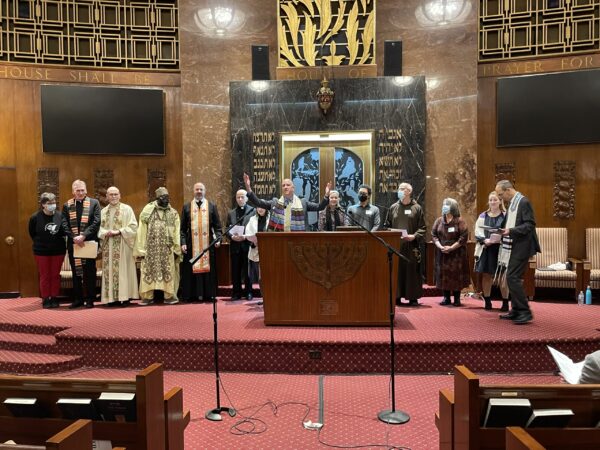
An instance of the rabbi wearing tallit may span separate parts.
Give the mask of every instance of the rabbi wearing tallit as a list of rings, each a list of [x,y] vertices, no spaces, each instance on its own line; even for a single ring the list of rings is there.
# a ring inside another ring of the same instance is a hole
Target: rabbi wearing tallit
[[[530,202],[522,193],[516,191],[510,181],[502,180],[497,183],[495,190],[499,198],[508,206],[502,229],[502,243],[498,260],[497,277],[505,277],[509,289],[512,309],[509,313],[501,315],[500,318],[511,320],[516,324],[525,324],[530,322],[533,318],[523,286],[523,277],[529,258],[541,251],[536,232],[536,226],[534,212]]]

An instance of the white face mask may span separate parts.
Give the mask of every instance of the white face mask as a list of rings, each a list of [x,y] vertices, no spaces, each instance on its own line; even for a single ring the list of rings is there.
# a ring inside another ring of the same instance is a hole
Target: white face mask
[[[57,204],[46,204],[45,207],[48,212],[54,212],[56,209]]]
[[[397,196],[400,201],[402,201],[403,200],[405,196],[405,192],[402,190],[398,190],[397,192]]]

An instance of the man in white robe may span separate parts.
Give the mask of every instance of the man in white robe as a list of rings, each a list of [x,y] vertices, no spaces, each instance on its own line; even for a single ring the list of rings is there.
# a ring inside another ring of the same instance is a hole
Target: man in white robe
[[[139,299],[135,260],[133,254],[133,250],[138,226],[134,212],[130,206],[120,202],[120,190],[114,186],[107,189],[108,205],[101,210],[101,222],[98,236],[101,241],[102,259],[102,281],[101,300],[102,304],[128,306],[131,299]]]

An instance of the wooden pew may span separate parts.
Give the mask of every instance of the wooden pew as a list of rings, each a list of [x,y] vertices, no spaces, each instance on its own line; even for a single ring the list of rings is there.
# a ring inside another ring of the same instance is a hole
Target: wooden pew
[[[0,444],[0,450],[91,450],[93,445],[92,440],[92,421],[81,419],[74,422],[53,436],[46,440],[45,445]],[[125,448],[121,447],[112,450],[125,450]]]
[[[153,364],[136,375],[135,380],[108,380],[15,376],[0,376],[0,441],[11,439],[23,444],[40,444],[50,435],[57,433],[69,425],[72,421],[63,418],[55,402],[60,398],[97,398],[101,392],[123,392],[136,394],[137,421],[124,423],[97,421],[93,421],[93,438],[99,440],[110,440],[112,444],[125,447],[129,450],[183,450],[183,432],[189,420],[189,412],[182,414],[183,400],[181,389],[176,388],[168,393],[168,397],[163,396],[163,369],[161,364]],[[49,418],[31,418],[13,417],[1,402],[8,397],[35,397],[48,410]],[[169,432],[171,445],[167,445],[167,433]]]
[[[600,385],[498,385],[480,386],[479,378],[464,366],[455,366],[453,399],[450,392],[440,392],[440,407],[436,421],[440,438],[440,448],[447,450],[476,450],[480,449],[491,450],[505,448],[505,428],[487,428],[482,426],[482,419],[486,413],[488,398],[526,398],[531,401],[533,408],[568,408],[573,410],[574,416],[567,428],[529,428],[526,432],[541,444],[551,449],[597,449],[600,441],[600,428],[593,428],[600,419]],[[454,424],[451,436],[448,430],[449,424]]]

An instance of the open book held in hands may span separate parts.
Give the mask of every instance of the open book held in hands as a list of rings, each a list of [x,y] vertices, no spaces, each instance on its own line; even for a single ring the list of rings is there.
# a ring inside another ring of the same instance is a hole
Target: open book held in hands
[[[574,363],[571,359],[564,354],[553,348],[549,346],[547,346],[560,371],[561,374],[567,383],[572,384],[578,384],[581,376],[584,360],[578,363]]]

